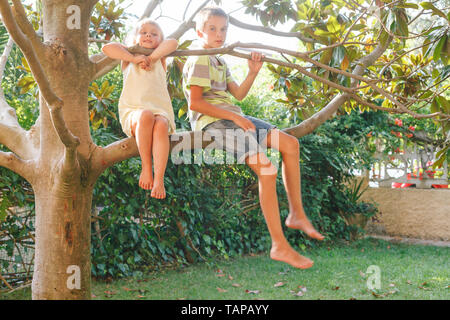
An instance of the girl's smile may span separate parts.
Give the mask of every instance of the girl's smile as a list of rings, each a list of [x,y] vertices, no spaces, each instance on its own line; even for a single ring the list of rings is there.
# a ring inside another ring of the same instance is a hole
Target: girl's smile
[[[138,42],[141,47],[153,49],[157,47],[161,43],[162,39],[161,33],[157,27],[151,24],[144,24],[139,31],[138,38]]]

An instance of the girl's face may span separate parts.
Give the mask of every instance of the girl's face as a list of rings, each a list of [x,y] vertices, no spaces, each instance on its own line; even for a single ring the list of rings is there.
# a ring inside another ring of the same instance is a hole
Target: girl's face
[[[142,47],[152,49],[156,48],[162,41],[162,36],[160,30],[155,25],[146,23],[148,24],[146,24],[142,25],[138,33],[137,39],[137,43]]]
[[[210,16],[206,22],[202,31],[198,31],[198,35],[203,42],[203,46],[205,49],[212,48],[218,48],[222,47],[225,41],[227,33],[227,29],[228,27],[226,18],[221,16]]]

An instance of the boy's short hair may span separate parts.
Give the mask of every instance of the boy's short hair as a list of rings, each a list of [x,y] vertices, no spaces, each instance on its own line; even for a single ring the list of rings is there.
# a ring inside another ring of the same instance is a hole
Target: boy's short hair
[[[226,18],[228,24],[228,22],[229,18],[227,14],[223,9],[216,7],[207,7],[200,10],[195,19],[196,23],[196,30],[199,31],[197,30],[203,31],[204,26],[208,19],[212,16],[220,16]]]

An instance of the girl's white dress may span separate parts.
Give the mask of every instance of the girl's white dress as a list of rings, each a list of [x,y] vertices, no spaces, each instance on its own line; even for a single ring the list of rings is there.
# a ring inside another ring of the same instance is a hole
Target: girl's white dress
[[[166,118],[169,124],[169,134],[175,133],[174,113],[167,87],[166,76],[161,60],[158,60],[152,67],[150,71],[143,70],[140,66],[130,62],[123,72],[123,89],[119,101],[119,117],[122,128],[124,132],[128,137],[132,136],[131,131],[131,125],[134,112],[144,110],[148,110],[152,111],[154,115],[160,115]]]

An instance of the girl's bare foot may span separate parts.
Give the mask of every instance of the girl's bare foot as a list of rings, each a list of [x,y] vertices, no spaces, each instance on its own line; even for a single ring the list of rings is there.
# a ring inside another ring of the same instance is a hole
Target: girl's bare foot
[[[280,246],[273,245],[270,254],[271,259],[287,263],[296,268],[303,269],[307,269],[313,267],[313,261],[301,255],[297,252],[288,244]]]
[[[151,194],[151,197],[158,199],[163,199],[167,196],[166,195],[164,184],[164,180],[162,179],[156,179],[154,183]]]
[[[319,240],[323,240],[325,236],[321,235],[318,231],[317,232],[310,222],[306,216],[301,217],[297,214],[290,213],[285,222],[286,226],[293,229],[297,229],[301,230],[306,233],[309,237]]]
[[[153,178],[152,171],[147,169],[143,167],[141,172],[139,182],[139,186],[143,189],[148,190],[152,189],[153,185]]]

